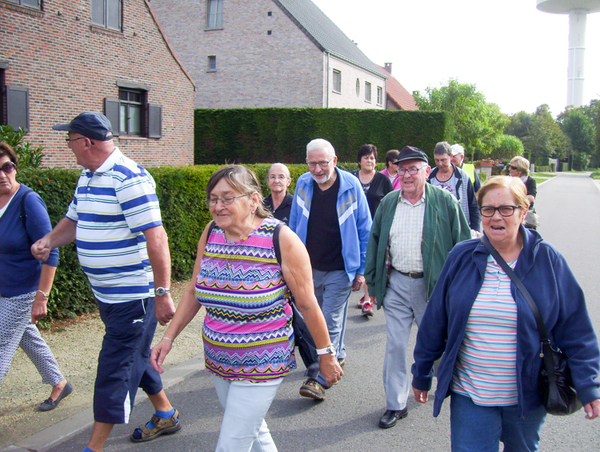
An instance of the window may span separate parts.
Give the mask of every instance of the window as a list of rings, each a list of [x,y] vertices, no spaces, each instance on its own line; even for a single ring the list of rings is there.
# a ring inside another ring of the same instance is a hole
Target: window
[[[210,56],[208,56],[208,61],[207,72],[216,72],[217,68],[216,64],[216,56],[212,55]]]
[[[91,21],[93,25],[96,25],[113,30],[120,31],[122,30],[122,0],[91,0]]]
[[[223,28],[223,0],[208,0],[207,3],[207,25],[206,25],[208,29],[219,29]]]
[[[148,103],[148,95],[149,87],[119,81],[117,84],[119,87],[119,98],[115,99],[105,98],[105,114],[109,119],[113,127],[113,135],[118,136],[160,138],[162,135],[162,106]]]
[[[377,105],[383,105],[383,89],[381,86],[377,86]]]
[[[9,2],[14,3],[18,5],[25,6],[37,9],[41,9],[41,1],[39,0],[6,0]]]
[[[369,82],[365,82],[365,101],[367,102],[371,102],[371,83]]]
[[[334,69],[333,72],[333,91],[339,93],[341,93],[341,71]]]
[[[359,97],[360,95],[360,81],[357,77],[356,84],[356,96]]]

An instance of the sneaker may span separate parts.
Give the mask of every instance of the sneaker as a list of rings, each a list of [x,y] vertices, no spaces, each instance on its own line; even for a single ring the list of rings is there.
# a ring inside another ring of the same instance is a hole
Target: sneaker
[[[155,413],[147,424],[136,429],[134,431],[130,438],[132,442],[144,442],[152,440],[163,434],[169,434],[174,433],[180,429],[181,425],[178,411],[175,409],[173,416],[168,419],[159,418]],[[148,427],[152,424],[152,428]]]
[[[325,389],[317,380],[310,378],[304,382],[299,391],[299,394],[304,397],[311,398],[315,399],[320,401],[325,400]]]
[[[363,295],[357,304],[357,306],[355,306],[359,309],[362,309],[363,305],[365,301],[365,296]]]
[[[363,304],[362,309],[362,315],[365,316],[374,316],[374,314],[371,302],[367,301]]]

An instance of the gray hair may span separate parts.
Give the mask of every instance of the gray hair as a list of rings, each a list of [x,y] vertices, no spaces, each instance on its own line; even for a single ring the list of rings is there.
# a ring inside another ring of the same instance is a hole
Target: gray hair
[[[434,155],[444,155],[444,154],[449,156],[452,157],[452,152],[451,145],[446,141],[442,141],[444,142],[438,142],[435,147],[434,150]]]
[[[527,159],[521,156],[516,156],[510,161],[510,165],[517,167],[519,171],[523,173],[523,175],[529,175],[530,161]]]
[[[336,157],[335,151],[332,145],[329,141],[321,138],[317,138],[308,143],[306,153],[306,158],[308,158],[309,152],[319,150],[324,150],[328,153],[330,158]]]

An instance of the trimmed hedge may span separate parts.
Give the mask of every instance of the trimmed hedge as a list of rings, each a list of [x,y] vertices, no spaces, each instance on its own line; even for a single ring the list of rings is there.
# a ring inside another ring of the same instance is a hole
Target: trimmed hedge
[[[306,144],[314,138],[321,137],[331,141],[341,162],[354,162],[360,145],[371,143],[376,145],[381,154],[380,161],[388,149],[400,149],[407,145],[417,146],[429,154],[433,163],[432,154],[436,143],[449,137],[450,118],[447,113],[412,111],[298,108],[263,108],[259,109],[195,109],[195,164],[208,164],[269,162],[300,163],[305,161]]]

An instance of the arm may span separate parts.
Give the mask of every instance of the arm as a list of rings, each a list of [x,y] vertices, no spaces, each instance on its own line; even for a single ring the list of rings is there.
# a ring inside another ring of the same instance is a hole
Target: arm
[[[191,279],[184,293],[173,318],[164,334],[163,338],[156,346],[152,348],[150,360],[151,364],[159,373],[163,373],[162,365],[167,355],[170,351],[172,347],[172,343],[185,327],[195,316],[200,309],[201,305],[196,298],[195,291],[196,277],[200,270],[200,266],[207,240],[208,230],[208,224],[198,242],[197,255]]]
[[[315,344],[316,348],[325,348],[331,344],[326,322],[314,294],[312,271],[308,254],[305,247],[300,240],[289,228],[283,227],[280,232],[280,247],[282,259],[281,267],[286,284],[294,295],[295,303],[305,320]],[[320,371],[329,386],[335,384],[343,374],[335,356],[327,354],[319,356]]]
[[[70,243],[75,239],[77,223],[67,218],[63,218],[55,227],[52,231],[31,245],[31,252],[34,257],[44,263],[48,258],[52,249],[61,247]]]
[[[43,264],[42,267],[39,284],[32,307],[31,318],[31,323],[36,324],[39,320],[47,315],[47,304],[48,298],[38,290],[49,294],[51,290],[56,271],[56,267],[45,264]]]
[[[171,276],[171,261],[167,234],[163,226],[156,226],[143,231],[147,242],[147,249],[149,258],[154,276],[154,287],[162,287],[169,288]],[[166,294],[161,297],[156,297],[155,313],[158,320],[161,325],[166,325],[173,318],[175,311],[173,301],[170,294]]]

